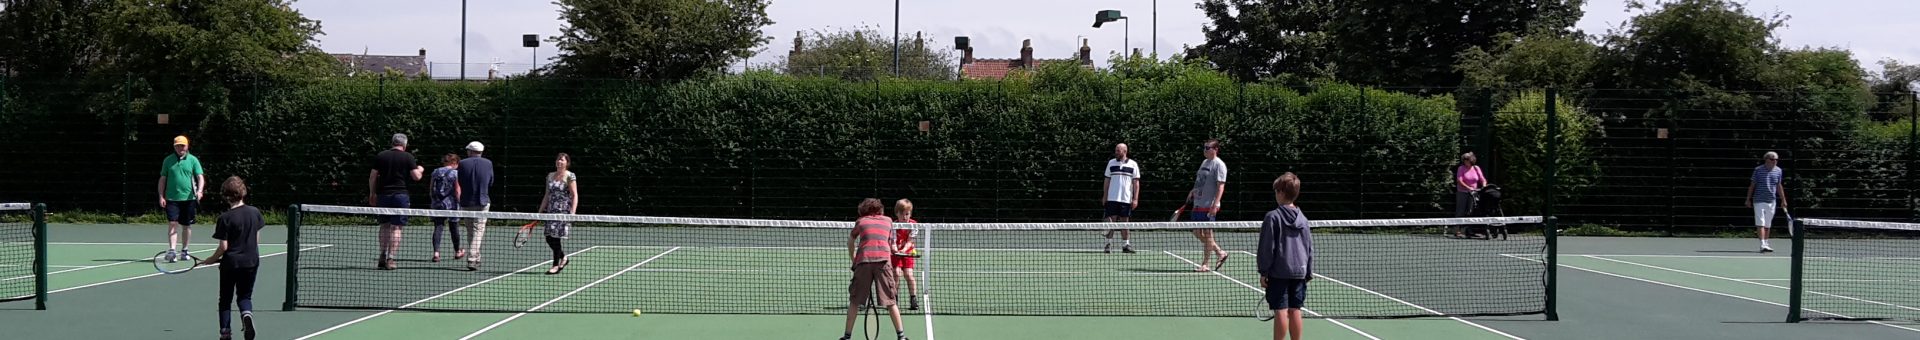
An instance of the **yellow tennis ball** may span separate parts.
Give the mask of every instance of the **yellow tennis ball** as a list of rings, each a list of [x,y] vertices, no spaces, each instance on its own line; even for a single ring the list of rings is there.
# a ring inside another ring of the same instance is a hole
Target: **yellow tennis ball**
[[[642,315],[642,311],[639,309],[635,309],[631,312],[634,317],[638,317]]]

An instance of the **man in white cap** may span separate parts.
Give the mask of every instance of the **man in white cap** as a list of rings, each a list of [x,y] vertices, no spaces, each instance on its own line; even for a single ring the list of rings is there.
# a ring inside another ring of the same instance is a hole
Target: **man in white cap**
[[[166,214],[168,223],[167,241],[169,248],[164,260],[168,262],[174,262],[186,255],[190,236],[190,228],[196,221],[197,202],[202,198],[204,185],[204,171],[197,157],[189,152],[190,147],[188,138],[183,135],[173,138],[173,153],[165,157],[158,183],[159,203]]]
[[[458,174],[459,200],[460,209],[466,211],[488,211],[490,207],[490,189],[494,181],[493,162],[481,156],[486,147],[480,142],[474,140],[465,147],[468,157],[458,162],[460,170]],[[467,236],[471,238],[468,249],[468,270],[478,270],[481,262],[481,247],[487,220],[483,218],[465,218],[461,221],[468,231]]]
[[[1762,164],[1754,169],[1747,194],[1746,205],[1753,209],[1755,224],[1758,228],[1758,234],[1761,246],[1760,252],[1768,253],[1773,251],[1768,240],[1770,229],[1776,208],[1782,209],[1786,208],[1787,203],[1782,182],[1783,171],[1778,166],[1778,154],[1770,151],[1763,155]]]
[[[425,169],[416,163],[415,157],[405,149],[409,143],[406,135],[397,133],[391,136],[392,147],[379,153],[376,157],[369,175],[369,206],[389,208],[410,208],[409,184],[422,178]],[[403,227],[407,224],[407,215],[379,215],[380,228],[379,232],[380,250],[378,265],[379,269],[390,270],[397,269],[395,261]]]

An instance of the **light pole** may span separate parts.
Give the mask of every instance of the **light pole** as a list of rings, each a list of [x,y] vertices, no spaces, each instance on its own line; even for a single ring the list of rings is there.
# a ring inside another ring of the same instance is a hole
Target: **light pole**
[[[1158,51],[1157,46],[1157,0],[1153,0],[1152,3],[1152,34],[1151,32],[1152,40],[1151,45],[1153,49],[1153,55],[1156,60]]]
[[[1123,16],[1119,10],[1103,10],[1096,13],[1096,20],[1092,27],[1099,28],[1106,22],[1119,21],[1123,21],[1123,48],[1122,52],[1123,58],[1130,57],[1128,54],[1130,50],[1130,34],[1130,21],[1126,21],[1127,17]]]
[[[899,43],[900,39],[899,34],[899,21],[900,11],[899,0],[894,0],[894,18],[893,57],[892,65],[893,71],[893,76],[898,77],[900,73],[899,67],[900,61],[900,52]]]
[[[523,46],[531,49],[533,55],[532,66],[533,69],[537,69],[539,60],[537,53],[539,45],[538,34],[523,34]]]
[[[460,80],[466,80],[467,24],[467,0],[461,0],[461,19],[460,66]]]

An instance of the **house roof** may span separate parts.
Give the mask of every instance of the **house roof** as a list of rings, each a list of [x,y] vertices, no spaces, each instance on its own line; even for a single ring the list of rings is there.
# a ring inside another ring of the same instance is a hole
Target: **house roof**
[[[398,71],[408,75],[424,74],[428,73],[428,67],[424,56],[394,56],[372,55],[338,54],[331,54],[335,59],[355,72],[367,72],[382,73],[392,70]]]
[[[975,59],[974,62],[963,65],[962,72],[962,77],[966,79],[1002,79],[1015,70],[1022,69],[1020,59]],[[1034,59],[1035,65],[1044,65],[1056,63],[1066,63],[1091,68],[1090,64],[1085,64],[1078,60],[1072,59]]]

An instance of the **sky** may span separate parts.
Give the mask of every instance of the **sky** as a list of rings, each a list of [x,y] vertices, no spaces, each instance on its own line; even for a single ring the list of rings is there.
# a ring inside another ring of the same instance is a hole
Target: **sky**
[[[1204,41],[1201,31],[1206,19],[1191,0],[1158,1],[1156,30],[1155,0],[899,0],[899,33],[905,38],[922,31],[935,46],[951,46],[955,36],[970,36],[977,58],[1018,58],[1022,40],[1031,38],[1037,58],[1070,58],[1077,52],[1080,39],[1086,39],[1098,63],[1127,46],[1167,56]],[[412,55],[425,48],[438,76],[456,76],[460,60],[461,0],[304,0],[293,5],[307,17],[321,22],[320,48],[327,52],[385,55]],[[1851,50],[1867,71],[1879,71],[1878,61],[1892,57],[1910,64],[1920,62],[1920,46],[1912,36],[1920,31],[1920,20],[1911,20],[1912,13],[1920,13],[1920,0],[1745,0],[1750,11],[1758,13],[1784,12],[1790,16],[1787,27],[1777,34],[1785,47],[1836,47]],[[504,71],[525,70],[538,58],[540,64],[547,64],[558,51],[545,41],[540,48],[521,47],[521,34],[538,34],[543,38],[557,34],[563,23],[558,19],[557,6],[546,0],[470,0],[467,5],[467,74],[484,76],[488,62],[500,62]],[[894,0],[772,0],[767,12],[774,23],[762,31],[773,39],[745,64],[760,65],[777,61],[790,50],[795,32],[868,26],[886,34],[894,31]],[[1589,0],[1577,28],[1591,34],[1606,33],[1632,16],[1623,0]],[[1098,29],[1091,27],[1095,12],[1108,9],[1121,10],[1131,24],[1110,23]]]

